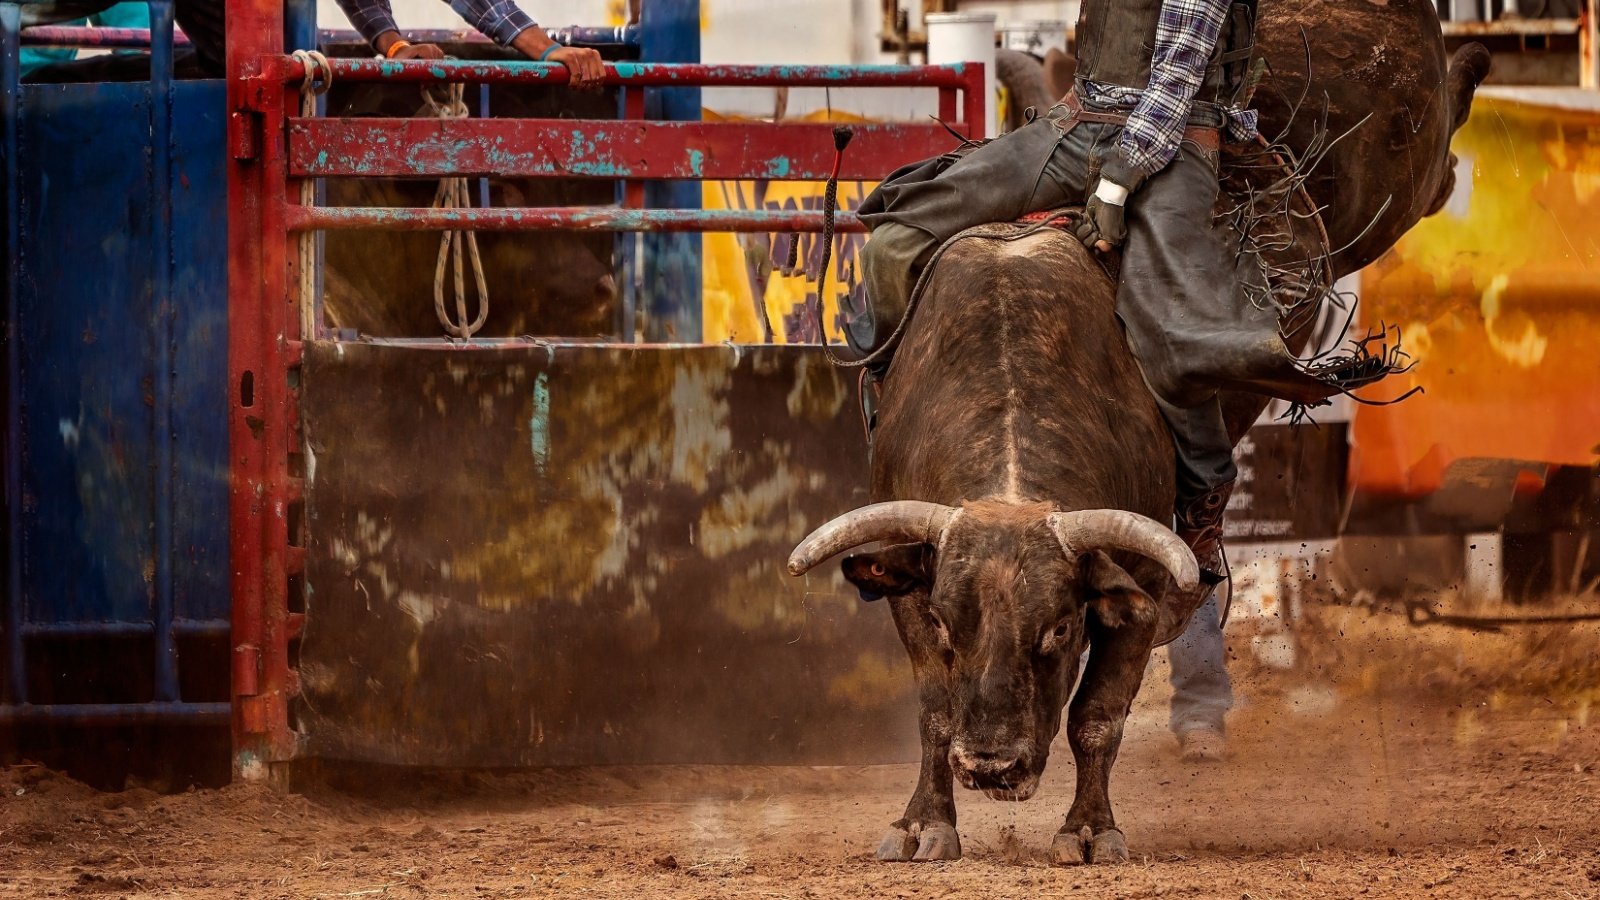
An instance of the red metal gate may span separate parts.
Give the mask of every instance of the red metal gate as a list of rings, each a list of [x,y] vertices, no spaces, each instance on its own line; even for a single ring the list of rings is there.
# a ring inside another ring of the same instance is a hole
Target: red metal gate
[[[306,542],[302,523],[306,469],[298,401],[301,361],[307,342],[335,340],[324,328],[313,272],[304,271],[295,244],[302,234],[331,229],[810,232],[822,231],[822,213],[644,209],[645,181],[762,178],[824,180],[835,165],[830,125],[645,121],[644,88],[738,86],[914,87],[938,89],[940,117],[965,134],[984,117],[983,71],[977,66],[720,66],[617,63],[608,65],[606,83],[622,89],[620,120],[406,119],[333,119],[295,116],[305,68],[277,50],[284,44],[281,7],[277,0],[237,0],[228,6],[230,332],[234,733],[237,773],[258,778],[298,751],[288,703],[299,688],[291,648],[304,626],[303,584]],[[298,203],[302,180],[332,177],[444,177],[457,175],[611,179],[627,185],[617,206],[528,209],[326,208]],[[557,64],[335,60],[329,65],[334,80],[426,84],[563,84],[568,70]],[[902,164],[948,151],[953,140],[942,124],[859,125],[840,175],[848,179],[875,179]],[[860,230],[852,215],[840,214],[838,230]],[[457,347],[492,346],[494,341],[439,342]]]

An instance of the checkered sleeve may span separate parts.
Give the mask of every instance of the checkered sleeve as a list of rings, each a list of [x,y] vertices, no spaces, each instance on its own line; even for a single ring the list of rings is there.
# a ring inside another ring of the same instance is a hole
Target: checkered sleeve
[[[1209,60],[1216,46],[1231,0],[1164,0],[1155,38],[1150,81],[1128,119],[1119,144],[1125,163],[1148,176],[1164,168],[1175,155],[1191,111],[1194,98],[1204,80]]]
[[[383,32],[398,29],[393,17],[389,0],[337,0],[338,4],[354,27],[370,45]]]
[[[508,46],[522,32],[536,26],[535,20],[512,0],[450,0],[451,7],[478,31],[502,46]]]

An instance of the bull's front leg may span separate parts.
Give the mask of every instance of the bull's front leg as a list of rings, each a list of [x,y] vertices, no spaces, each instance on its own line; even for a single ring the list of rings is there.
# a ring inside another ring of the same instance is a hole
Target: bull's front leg
[[[1051,854],[1057,864],[1109,863],[1128,859],[1125,837],[1116,825],[1109,796],[1110,775],[1122,740],[1124,722],[1140,685],[1151,650],[1155,623],[1129,623],[1110,629],[1091,620],[1089,660],[1069,709],[1068,738],[1075,757],[1077,780],[1074,800],[1063,825],[1053,840]]]
[[[877,858],[886,861],[930,861],[959,859],[961,854],[953,792],[953,777],[948,758],[950,737],[947,696],[943,686],[921,683],[920,733],[921,737],[921,765],[918,782],[902,818],[894,822],[878,847]]]
[[[931,861],[960,859],[961,853],[953,792],[953,774],[949,760],[951,734],[950,705],[945,666],[929,642],[937,639],[918,610],[906,611],[898,602],[895,607],[895,618],[912,663],[919,695],[919,728],[921,744],[921,764],[917,784],[902,818],[894,822],[877,849],[877,859],[885,861]]]

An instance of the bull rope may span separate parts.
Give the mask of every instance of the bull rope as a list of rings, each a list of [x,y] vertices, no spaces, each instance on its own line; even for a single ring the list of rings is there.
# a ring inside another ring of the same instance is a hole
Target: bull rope
[[[489,295],[475,231],[462,229],[445,230],[441,235],[433,287],[434,308],[439,322],[449,337],[467,341],[484,326],[489,312]],[[460,119],[469,117],[470,113],[463,99],[464,84],[456,83],[448,85],[443,102],[436,99],[427,85],[421,88],[423,107],[418,114],[442,119]],[[435,209],[469,209],[473,206],[467,177],[459,176],[441,178],[431,207]],[[477,291],[477,308],[475,317],[469,319],[463,257],[469,258]],[[448,310],[445,302],[446,268],[453,261],[454,310]]]
[[[300,296],[299,303],[301,334],[306,340],[316,334],[316,312],[317,232],[306,231],[301,233],[297,245],[297,273]],[[333,78],[331,67],[325,55],[317,51],[295,50],[290,57],[302,66],[304,74],[301,86],[300,115],[305,118],[316,117],[318,98],[327,93],[331,86]],[[316,205],[316,178],[303,178],[300,183],[299,202],[304,209]]]

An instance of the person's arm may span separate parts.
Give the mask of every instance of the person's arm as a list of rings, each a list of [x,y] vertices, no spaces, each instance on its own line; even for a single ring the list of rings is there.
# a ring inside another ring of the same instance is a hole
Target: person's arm
[[[558,44],[525,12],[512,0],[449,0],[453,9],[483,34],[503,46],[512,47],[531,59],[561,63],[569,69],[572,86],[579,87],[598,85],[604,77],[604,65],[598,52],[590,48],[565,47]]]
[[[339,6],[351,24],[364,39],[376,47],[379,36],[389,32],[399,33],[388,0],[336,0]]]
[[[381,54],[387,57],[399,59],[416,58],[441,58],[443,54],[434,45],[412,45],[402,39],[393,16],[389,0],[337,0],[338,4],[354,28]]]
[[[1128,117],[1119,139],[1118,152],[1103,162],[1100,175],[1085,208],[1085,216],[1076,231],[1083,243],[1106,252],[1126,239],[1125,206],[1129,197],[1147,178],[1165,168],[1175,156],[1232,0],[1164,0],[1156,33],[1149,83]]]

